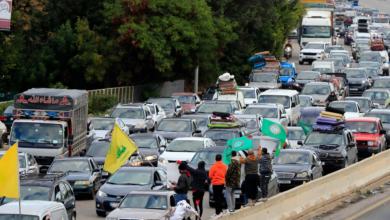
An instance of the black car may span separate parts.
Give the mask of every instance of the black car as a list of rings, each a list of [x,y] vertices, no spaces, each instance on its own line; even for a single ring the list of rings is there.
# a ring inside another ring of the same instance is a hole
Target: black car
[[[150,98],[145,102],[149,104],[155,103],[162,107],[166,114],[167,118],[173,118],[180,117],[184,114],[184,110],[177,98],[166,98],[160,97],[162,98]]]
[[[367,112],[375,108],[374,104],[371,99],[370,97],[347,97],[343,100],[350,101],[354,101],[358,102],[359,105],[364,112]]]
[[[299,186],[303,184],[303,182],[308,182],[319,178],[323,176],[323,172],[322,163],[320,159],[317,154],[313,151],[304,149],[284,149],[280,151],[279,156],[273,159],[273,169],[277,174],[279,181],[281,189],[285,189],[294,187]]]
[[[388,146],[385,146],[388,148],[390,145],[390,109],[374,109],[366,113],[364,117],[376,117],[381,119],[383,129],[386,130],[386,142]]]
[[[12,104],[10,105],[5,109],[0,118],[0,122],[1,120],[5,125],[7,129],[8,133],[9,132],[13,123],[13,113],[14,105]]]
[[[102,171],[97,164],[92,158],[84,157],[71,157],[65,158],[55,159],[47,171],[48,174],[68,173],[68,175],[64,176],[63,179],[69,182],[73,189],[75,195],[87,195],[90,199],[94,199],[97,192],[101,186]],[[41,173],[44,170],[41,166]]]
[[[27,175],[21,176],[20,181],[20,194],[21,200],[31,200],[50,201],[54,201],[63,203],[68,215],[68,219],[75,219],[76,215],[76,201],[74,193],[71,186],[68,182],[62,179],[68,174],[64,173],[62,174],[41,174]],[[4,198],[3,203],[7,203],[19,200],[16,198]]]
[[[197,137],[201,136],[201,130],[198,129],[198,126],[196,120],[188,118],[165,118],[158,124],[156,129],[153,133],[160,135],[166,139],[169,144],[173,139],[174,139],[178,137]]]
[[[160,155],[164,151],[167,146],[167,143],[165,139],[161,135],[157,134],[133,134],[128,137],[137,145],[138,149],[138,150],[142,159],[142,165],[147,166],[153,166],[157,167],[157,162]]]
[[[209,124],[210,118],[211,115],[203,114],[185,114],[187,115],[183,115],[182,118],[188,118],[196,120],[198,125],[198,129],[202,131],[201,133],[202,135],[210,128],[207,125]]]
[[[315,78],[317,78],[321,76],[321,73],[317,71],[303,71],[299,73],[298,72],[298,76],[297,74],[294,84],[293,82],[293,87],[298,90],[301,91],[304,86],[308,83],[310,82],[314,82],[315,80]]]
[[[322,162],[324,170],[334,169],[338,170],[339,169],[348,167],[348,165],[358,162],[358,153],[357,148],[356,141],[352,132],[348,129],[338,129],[336,130],[314,130],[309,133],[304,141],[298,141],[298,145],[302,145],[301,149],[308,149],[316,152]]]
[[[102,182],[105,182],[98,192],[96,196],[96,212],[98,216],[105,216],[107,212],[110,212],[116,208],[117,208],[123,197],[132,191],[139,190],[158,190],[167,189],[167,185],[168,185],[166,173],[163,169],[156,167],[122,167],[117,171],[106,181],[102,179]]]
[[[216,145],[226,146],[228,140],[245,136],[249,136],[249,131],[244,127],[236,127],[234,128],[211,128],[207,131],[205,133],[203,136],[212,139]]]
[[[371,85],[366,69],[362,68],[349,68],[344,71],[346,75],[348,81],[349,89],[349,95],[352,96],[361,96],[364,92],[365,90],[370,88],[372,86]]]

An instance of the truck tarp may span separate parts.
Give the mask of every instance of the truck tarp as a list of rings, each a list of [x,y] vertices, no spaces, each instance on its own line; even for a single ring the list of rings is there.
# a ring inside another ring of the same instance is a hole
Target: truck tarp
[[[33,88],[21,93],[14,96],[14,108],[17,109],[41,110],[62,111],[70,111],[78,109],[84,106],[88,103],[88,96],[86,92],[82,90],[57,89],[47,88]]]

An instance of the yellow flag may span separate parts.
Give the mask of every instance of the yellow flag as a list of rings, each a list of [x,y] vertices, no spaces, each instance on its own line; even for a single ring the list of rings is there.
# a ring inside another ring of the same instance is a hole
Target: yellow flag
[[[3,156],[0,160],[0,197],[4,196],[10,198],[19,198],[19,170],[18,147],[18,142],[16,142]]]
[[[105,162],[104,167],[103,169],[111,174],[117,171],[129,158],[138,148],[121,129],[115,124],[114,130],[113,130],[111,142]]]

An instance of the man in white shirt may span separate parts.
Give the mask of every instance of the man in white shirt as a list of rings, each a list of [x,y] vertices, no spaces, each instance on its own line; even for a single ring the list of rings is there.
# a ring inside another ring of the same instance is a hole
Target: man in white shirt
[[[186,200],[182,200],[178,202],[176,207],[172,210],[170,218],[170,220],[183,220],[187,212],[191,212],[195,214],[199,219],[201,219],[199,215],[191,206],[191,205],[186,202]]]

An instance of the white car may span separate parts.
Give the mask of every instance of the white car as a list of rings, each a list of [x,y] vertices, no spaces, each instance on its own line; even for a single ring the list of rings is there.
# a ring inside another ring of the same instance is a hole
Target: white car
[[[101,139],[106,137],[114,128],[115,124],[117,124],[122,131],[127,135],[129,135],[129,127],[125,125],[123,121],[119,118],[105,117],[94,117],[90,119],[92,119],[92,123],[90,129],[90,130],[93,129],[94,130],[96,134],[96,138]]]
[[[22,174],[26,174],[30,173],[34,174],[38,174],[39,172],[38,164],[35,159],[31,154],[27,153],[18,153],[19,163],[19,173]],[[6,152],[7,151],[0,151],[0,160]]]
[[[251,104],[259,102],[258,101],[258,99],[260,95],[260,90],[257,88],[244,86],[240,86],[240,90],[241,90],[244,96],[245,104],[247,106]]]
[[[214,142],[210,138],[196,137],[189,137],[187,138],[178,138],[174,139],[160,156],[158,160],[158,167],[160,167],[167,171],[168,180],[177,181],[179,176],[177,160],[182,161],[191,160],[191,159],[199,149],[211,147],[216,146]]]
[[[329,106],[335,108],[337,108],[344,109],[345,113],[344,115],[345,119],[351,118],[354,117],[364,117],[365,113],[360,107],[358,103],[355,101],[332,101]]]
[[[0,206],[0,219],[19,219],[19,210],[21,211],[21,219],[42,220],[51,219],[55,219],[68,220],[69,218],[66,210],[64,204],[60,203],[61,202],[41,201],[36,200],[30,201],[26,201],[22,200],[20,209],[19,208],[19,202],[11,202]]]
[[[301,147],[301,146],[296,143],[299,141],[304,141],[306,137],[306,136],[303,131],[301,127],[287,127],[287,131],[288,131],[287,135],[287,139],[288,139],[291,146],[291,148],[297,149]]]
[[[151,103],[153,104],[147,104],[147,105],[149,108],[151,112],[153,117],[156,124],[157,125],[162,119],[167,118],[165,111],[163,110],[161,106],[155,103]]]
[[[305,45],[305,47],[300,51],[299,58],[299,64],[301,65],[306,61],[310,63],[311,62],[317,60],[323,60],[325,57],[325,50],[328,45],[327,43],[323,42],[310,42]]]

